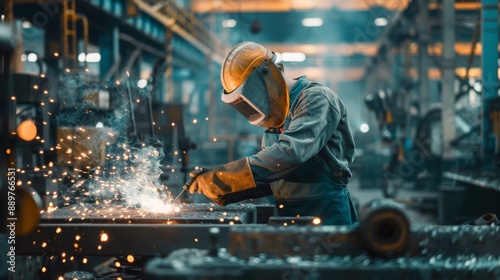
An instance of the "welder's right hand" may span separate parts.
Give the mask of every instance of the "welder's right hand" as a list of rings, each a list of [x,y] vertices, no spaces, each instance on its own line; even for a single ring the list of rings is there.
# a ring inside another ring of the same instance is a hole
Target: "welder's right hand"
[[[193,193],[198,190],[194,188],[196,187],[192,187],[193,184],[198,176],[210,170],[210,168],[200,168],[198,169],[193,171],[189,173],[189,175],[190,179],[185,184],[183,187],[184,190],[188,190],[191,193]]]
[[[256,187],[247,157],[212,169],[204,170],[205,172],[194,172],[191,177],[195,178],[188,190],[192,194],[196,191],[201,194],[203,194],[217,203],[222,206],[228,204],[228,195],[246,190],[255,188]]]

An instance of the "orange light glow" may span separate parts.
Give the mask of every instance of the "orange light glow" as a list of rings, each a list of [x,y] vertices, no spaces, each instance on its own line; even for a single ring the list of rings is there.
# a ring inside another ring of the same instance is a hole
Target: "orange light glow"
[[[22,140],[27,141],[32,141],[37,135],[37,131],[36,124],[30,119],[29,119],[20,123],[16,130],[17,134]]]

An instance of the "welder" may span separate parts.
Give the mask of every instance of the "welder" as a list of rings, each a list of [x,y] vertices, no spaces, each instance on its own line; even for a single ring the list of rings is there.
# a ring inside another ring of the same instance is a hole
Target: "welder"
[[[321,219],[323,225],[353,225],[357,223],[357,215],[352,203],[347,185],[352,175],[349,166],[354,159],[355,145],[349,125],[346,107],[337,95],[329,88],[319,83],[308,80],[306,76],[295,78],[287,77],[282,64],[278,62],[276,54],[258,43],[250,42],[242,42],[233,47],[223,61],[221,72],[221,81],[223,86],[222,101],[232,106],[253,125],[265,128],[261,150],[254,155],[231,162],[221,166],[193,173],[194,180],[188,190],[192,193],[198,191],[221,205],[237,202],[246,199],[274,195],[277,211],[280,216],[293,217],[315,216]]]

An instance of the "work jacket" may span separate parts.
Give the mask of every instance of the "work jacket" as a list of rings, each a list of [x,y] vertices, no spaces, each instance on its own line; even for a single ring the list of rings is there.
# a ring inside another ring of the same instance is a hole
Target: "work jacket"
[[[322,218],[322,224],[351,225],[357,221],[356,213],[352,204],[347,185],[352,175],[348,165],[354,160],[355,150],[355,144],[348,122],[346,109],[344,104],[332,90],[321,84],[309,81],[306,76],[299,77],[296,83],[290,92],[290,110],[283,127],[279,129],[269,129],[265,131],[262,142],[262,150],[248,159],[256,185],[262,185],[269,184],[276,201],[277,212],[282,216],[313,216]]]

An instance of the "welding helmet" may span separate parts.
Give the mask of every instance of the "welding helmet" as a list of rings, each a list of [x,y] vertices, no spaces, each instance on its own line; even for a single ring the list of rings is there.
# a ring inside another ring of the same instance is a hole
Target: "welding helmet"
[[[221,72],[221,81],[224,89],[222,95],[222,101],[232,106],[241,114],[253,125],[274,128],[282,126],[289,109],[289,96],[287,87],[281,72],[275,64],[276,55],[266,48],[259,44],[251,42],[243,42],[234,46],[223,61]]]

